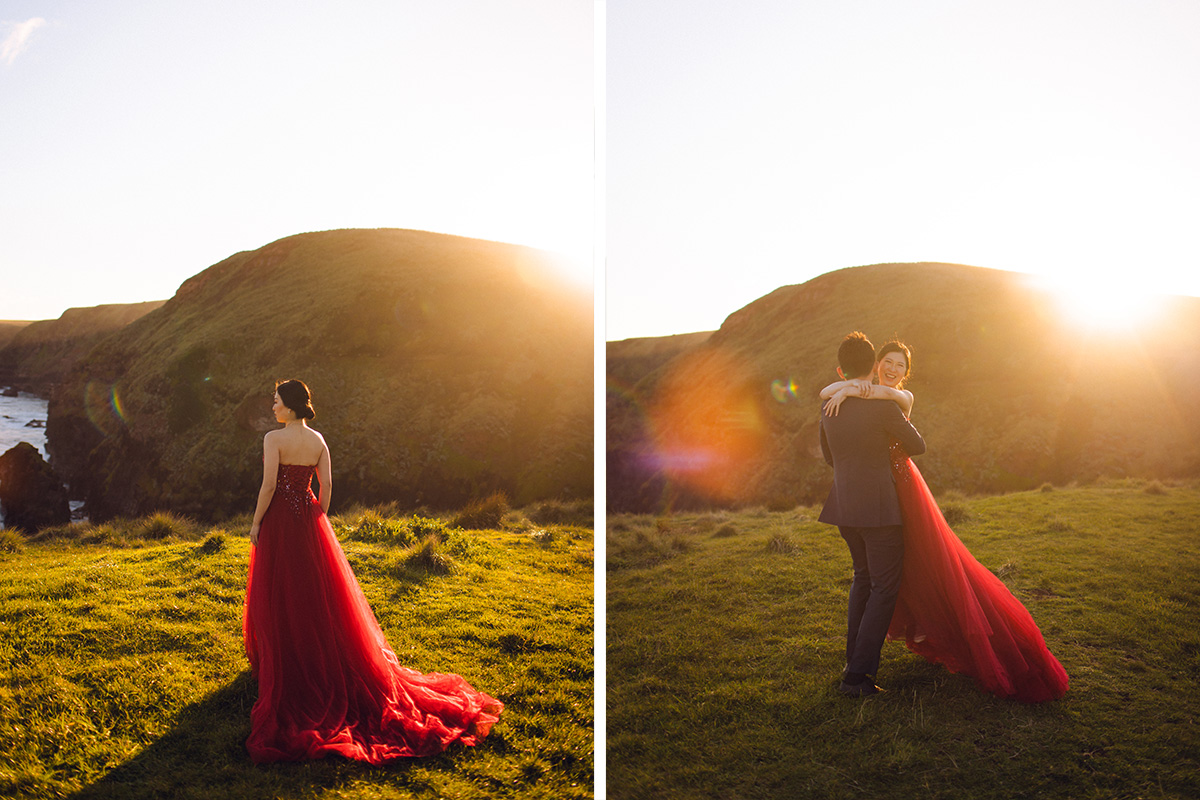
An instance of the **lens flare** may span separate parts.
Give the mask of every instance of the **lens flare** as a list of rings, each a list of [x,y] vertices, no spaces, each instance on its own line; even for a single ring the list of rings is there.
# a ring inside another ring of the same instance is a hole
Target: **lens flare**
[[[118,418],[126,426],[128,422],[118,388],[115,384],[111,390],[111,405]]]
[[[780,379],[777,379],[772,382],[770,389],[771,396],[779,403],[783,404],[796,399],[798,387],[794,380],[790,379],[786,382]]]
[[[680,358],[659,383],[647,408],[654,465],[674,482],[713,499],[730,500],[742,494],[755,468],[761,465],[767,434],[766,425],[760,404],[761,386],[744,362],[723,350],[707,349]]]
[[[89,381],[84,388],[84,402],[85,412],[92,425],[104,436],[113,436],[128,425],[127,414],[117,385],[94,381]]]

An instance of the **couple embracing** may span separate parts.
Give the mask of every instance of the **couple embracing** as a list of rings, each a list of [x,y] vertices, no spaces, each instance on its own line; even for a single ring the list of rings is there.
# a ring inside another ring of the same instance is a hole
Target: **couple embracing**
[[[1046,646],[1030,614],[995,575],[976,561],[946,522],[911,457],[925,452],[925,442],[909,420],[914,396],[902,387],[911,370],[911,352],[902,342],[888,342],[877,352],[862,332],[848,334],[838,349],[840,381],[822,389],[821,447],[826,460],[834,469],[833,487],[818,520],[837,525],[851,552],[854,574],[849,596],[846,659],[839,692],[857,698],[882,692],[874,681],[884,640],[904,638],[909,649],[934,662],[974,678],[978,688],[998,696],[1031,703],[1060,698],[1067,690],[1068,675]]]

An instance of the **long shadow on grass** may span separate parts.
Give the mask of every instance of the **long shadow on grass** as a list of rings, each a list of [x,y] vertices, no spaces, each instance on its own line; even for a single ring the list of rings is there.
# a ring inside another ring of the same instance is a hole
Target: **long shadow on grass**
[[[248,669],[226,686],[181,711],[172,730],[131,759],[71,796],[71,800],[92,800],[98,798],[224,797],[237,798],[284,796],[292,798],[308,798],[369,775],[389,784],[404,786],[419,795],[426,789],[425,778],[407,774],[415,762],[404,759],[384,767],[372,767],[335,756],[314,762],[255,765],[248,756],[244,743],[250,732],[249,716],[257,693],[257,686]],[[452,747],[450,754],[420,760],[425,769],[454,771],[457,767]]]

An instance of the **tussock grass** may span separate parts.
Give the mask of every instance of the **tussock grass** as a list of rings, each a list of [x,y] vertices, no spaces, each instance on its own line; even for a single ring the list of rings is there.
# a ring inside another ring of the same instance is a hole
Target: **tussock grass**
[[[222,531],[215,531],[208,536],[196,549],[197,552],[207,555],[218,553],[224,550],[227,544],[226,534]]]
[[[541,545],[549,545],[553,543],[555,539],[555,535],[553,530],[538,529],[529,534],[531,539]]]
[[[790,554],[796,551],[796,546],[786,534],[777,534],[771,536],[767,543],[766,549],[772,553],[785,555]]]
[[[491,529],[500,527],[505,516],[510,509],[507,498],[502,492],[497,492],[486,498],[473,500],[467,506],[452,522],[452,526],[470,529]]]
[[[662,559],[609,565],[607,574],[608,798],[742,798],[927,798],[1001,800],[1016,798],[1192,798],[1200,796],[1200,574],[1200,487],[1179,486],[1162,495],[1147,493],[1141,480],[959,499],[971,515],[956,531],[980,561],[996,572],[1029,609],[1072,682],[1062,701],[1029,706],[980,693],[969,678],[928,663],[898,643],[886,643],[878,679],[886,694],[855,702],[836,693],[844,656],[845,607],[851,570],[849,554],[836,529],[787,512],[731,514],[737,537],[692,536],[688,548]],[[653,517],[614,515],[606,538],[622,552],[636,532],[653,529]],[[782,533],[799,546],[785,559],[767,549],[771,538]],[[685,531],[699,518],[680,515],[670,520],[670,530]],[[1070,529],[1048,532],[1047,521],[1070,520]]]
[[[408,567],[421,570],[428,574],[444,575],[452,571],[455,565],[449,555],[442,550],[440,538],[435,534],[430,534],[408,551],[404,558],[405,563]]]
[[[383,515],[373,510],[366,510],[348,520],[344,517],[332,521],[339,533],[344,532],[348,538],[357,541],[380,543],[404,547],[413,541],[413,535],[406,520]]]
[[[606,542],[606,567],[609,571],[629,568],[650,566],[672,558],[692,548],[692,537],[684,527],[673,527],[671,521],[663,519],[639,518],[637,522],[617,518],[617,528],[610,526]]]
[[[161,540],[171,538],[180,539],[195,538],[199,530],[199,526],[187,518],[168,512],[160,512],[152,515],[136,524],[134,530],[139,538],[151,540]]]
[[[111,546],[122,547],[138,547],[167,542],[197,541],[214,530],[190,518],[169,512],[158,512],[146,517],[134,519],[116,518],[102,523],[76,522],[45,528],[29,538],[31,543],[44,544],[50,543]],[[226,526],[231,526],[236,522],[237,529],[248,531],[250,518],[247,514],[244,526],[239,519],[227,522]]]
[[[376,769],[334,758],[310,763],[254,766],[243,749],[257,688],[242,650],[241,621],[248,553],[248,516],[208,529],[194,529],[179,519],[118,520],[101,526],[74,524],[4,557],[0,576],[0,797],[43,798],[258,798],[262,797],[433,798],[461,797],[584,798],[592,796],[593,635],[591,530],[557,526],[554,548],[540,547],[523,534],[500,530],[463,531],[426,517],[394,518],[357,509],[358,518],[332,520],[359,581],[401,663],[425,671],[455,672],[506,703],[506,710],[489,737],[474,748],[455,747],[441,756]],[[434,563],[438,556],[454,563],[449,573],[406,563],[409,556],[427,546]],[[144,534],[170,528],[159,540]],[[392,544],[409,536],[414,544]]]
[[[25,538],[18,530],[6,528],[0,530],[0,553],[20,553],[24,548],[25,542]]]
[[[538,525],[573,525],[591,528],[594,524],[594,505],[591,499],[574,501],[560,501],[556,500],[540,502],[527,509],[525,513],[529,520]]]
[[[957,527],[971,520],[971,513],[967,504],[961,501],[948,502],[944,501],[940,506],[941,513],[951,527]]]

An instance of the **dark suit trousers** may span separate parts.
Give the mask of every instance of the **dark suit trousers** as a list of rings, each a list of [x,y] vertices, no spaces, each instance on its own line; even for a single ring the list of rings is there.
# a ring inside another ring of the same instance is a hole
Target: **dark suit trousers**
[[[904,545],[901,526],[879,527],[838,527],[849,548],[853,561],[854,576],[849,595],[849,605],[846,659],[849,672],[875,675],[879,666],[881,649],[893,614],[901,580]]]

